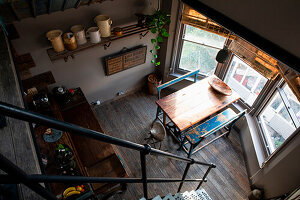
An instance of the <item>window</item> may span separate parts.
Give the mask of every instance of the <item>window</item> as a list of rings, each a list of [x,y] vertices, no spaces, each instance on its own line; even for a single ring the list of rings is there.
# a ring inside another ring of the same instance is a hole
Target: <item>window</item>
[[[215,69],[217,65],[217,63],[215,59],[217,54],[219,50],[223,48],[226,38],[194,27],[188,25],[184,25],[184,28],[182,40],[182,45],[180,53],[179,65],[178,66],[179,70],[190,71],[197,70],[195,69],[200,69],[200,74],[207,76],[214,74]]]
[[[252,106],[257,97],[267,82],[267,79],[252,68],[240,59],[238,57],[234,56],[230,64],[229,69],[225,78],[225,83],[227,83],[234,91],[238,93],[245,102],[250,106]]]
[[[267,145],[267,148],[270,154],[274,152],[299,126],[300,114],[300,106],[299,102],[286,83],[282,88],[278,88],[262,111],[258,116],[259,123],[261,127],[265,141]]]

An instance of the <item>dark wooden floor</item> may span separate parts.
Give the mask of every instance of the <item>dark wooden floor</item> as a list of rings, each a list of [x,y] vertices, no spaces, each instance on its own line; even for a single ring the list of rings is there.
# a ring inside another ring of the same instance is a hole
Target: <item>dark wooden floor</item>
[[[224,137],[209,145],[192,156],[193,158],[202,161],[216,164],[216,168],[212,170],[207,178],[208,182],[203,184],[203,188],[205,189],[212,199],[246,199],[250,189],[240,142],[239,135],[233,131],[228,138]],[[121,99],[107,103],[95,109],[96,113],[105,132],[107,134],[134,142],[143,144],[156,113],[155,97],[141,91],[127,96]],[[181,162],[168,159],[162,157],[148,156],[147,159],[148,168],[147,169],[148,177],[158,177],[181,178],[186,164]],[[141,170],[139,156],[138,152],[121,147],[116,147],[125,164],[130,177],[141,177]],[[175,194],[178,188],[179,183],[167,183],[163,184],[149,184],[149,198],[158,195],[164,196],[169,193]],[[141,184],[129,184],[127,190],[124,194],[115,196],[114,199],[138,199],[143,197],[142,188]],[[175,154],[186,156],[184,152],[175,150],[179,147],[173,140],[171,136],[168,136],[163,143],[162,149]],[[188,174],[188,178],[201,178],[207,167],[193,165]],[[197,183],[185,183],[181,192],[193,190],[196,187]]]

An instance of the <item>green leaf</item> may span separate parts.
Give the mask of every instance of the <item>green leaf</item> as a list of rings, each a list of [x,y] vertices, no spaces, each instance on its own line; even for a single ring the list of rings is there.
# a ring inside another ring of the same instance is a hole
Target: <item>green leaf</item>
[[[154,44],[156,43],[156,39],[151,39],[151,43]]]
[[[152,53],[153,55],[153,50],[151,48],[150,53]]]
[[[152,56],[155,58],[159,57],[155,54],[155,55]]]
[[[153,59],[152,58],[151,63],[155,63],[155,60]]]
[[[155,28],[151,28],[151,32],[155,34],[157,31],[157,29]]]
[[[158,36],[157,39],[158,42],[163,42],[163,40],[161,36]]]
[[[167,32],[165,28],[162,28],[161,31],[163,33]]]
[[[160,49],[160,47],[161,46],[157,45],[155,47],[156,50]]]
[[[159,62],[156,62],[155,65],[158,66],[162,63]]]
[[[162,36],[165,37],[169,37],[169,33],[167,32],[162,32]]]

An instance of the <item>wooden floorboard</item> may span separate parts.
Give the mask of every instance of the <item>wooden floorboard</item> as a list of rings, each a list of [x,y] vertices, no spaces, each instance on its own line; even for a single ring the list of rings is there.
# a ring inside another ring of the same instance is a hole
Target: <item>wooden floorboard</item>
[[[40,170],[33,142],[32,136],[29,129],[29,125],[25,122],[8,117],[6,117],[7,126],[0,129],[0,153],[24,171],[29,174],[39,174]],[[4,32],[0,30],[0,97],[0,101],[14,105],[19,107],[23,107],[21,92],[17,82],[16,75],[10,56],[6,39],[4,36]],[[32,191],[21,183],[18,187],[20,199],[31,199],[29,200],[42,199],[39,195]],[[0,199],[2,199],[2,195],[0,191]]]
[[[205,189],[212,199],[246,199],[247,195],[250,190],[243,154],[240,142],[239,134],[233,131],[228,138],[223,137],[194,154],[192,158],[202,161],[216,164],[217,168],[213,169],[207,178],[208,182],[203,184],[203,188]],[[145,143],[144,138],[148,136],[148,132],[156,114],[155,96],[149,95],[145,92],[141,91],[112,102],[105,103],[94,109],[106,134],[141,144]],[[158,177],[181,178],[186,165],[185,163],[156,156],[147,156],[147,169],[148,177]],[[138,152],[121,147],[116,147],[118,150],[128,170],[130,177],[141,177],[141,170],[139,156]],[[163,183],[159,184],[149,184],[149,198],[158,195],[164,196],[169,193],[175,194],[178,188],[179,183]],[[129,184],[126,192],[122,194],[114,196],[113,199],[138,199],[143,197],[142,184]],[[174,141],[172,137],[168,135],[162,144],[162,149],[181,156],[187,156],[183,151],[177,151],[178,145]],[[196,165],[191,167],[188,176],[190,178],[201,178],[205,172],[207,167]],[[197,183],[185,183],[181,191],[192,190],[197,186]]]

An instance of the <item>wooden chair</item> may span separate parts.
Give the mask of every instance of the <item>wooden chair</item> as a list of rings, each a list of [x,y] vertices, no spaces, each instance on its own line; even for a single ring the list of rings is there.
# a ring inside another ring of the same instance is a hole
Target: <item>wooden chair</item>
[[[246,110],[243,111],[237,114],[231,108],[227,108],[226,110],[222,112],[202,123],[201,124],[194,127],[185,132],[185,136],[181,144],[181,148],[183,148],[188,155],[189,158],[190,156],[211,143],[216,140],[225,135],[228,137],[232,127],[235,123],[237,121],[245,114]],[[198,145],[205,139],[212,134],[222,129],[223,127],[226,131],[211,141],[195,150],[193,149]],[[190,145],[190,147],[189,151],[186,145],[188,142]]]
[[[177,78],[160,85],[157,87],[158,95],[158,99],[162,98],[161,97],[161,90],[168,87],[169,86],[170,86],[183,80],[186,78],[194,75],[194,83],[197,82],[197,76],[200,71],[200,69],[193,71],[186,74]],[[160,115],[163,114],[160,109],[161,108],[157,107],[157,111],[155,120],[159,119],[162,123],[163,123],[159,118]]]

